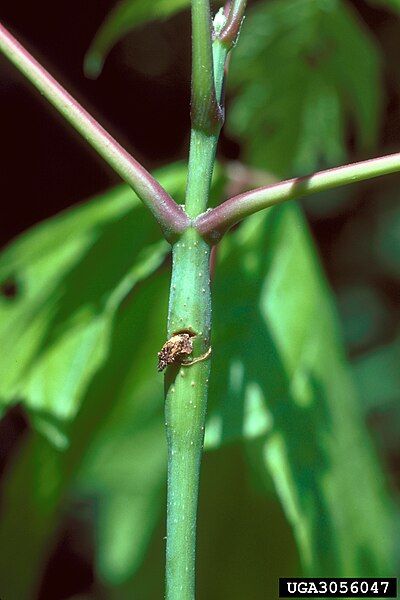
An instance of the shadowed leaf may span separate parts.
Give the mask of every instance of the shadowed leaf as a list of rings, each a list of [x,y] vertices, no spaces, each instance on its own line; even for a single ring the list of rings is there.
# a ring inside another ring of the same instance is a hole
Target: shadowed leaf
[[[105,438],[95,436],[122,404],[132,439],[133,430],[161,408],[162,384],[156,373],[156,355],[164,337],[167,287],[166,274],[150,278],[168,253],[168,244],[159,241],[160,233],[152,218],[126,185],[58,216],[33,229],[8,247],[0,256],[0,277],[6,290],[13,290],[0,299],[0,340],[10,349],[0,357],[2,408],[17,401],[24,403],[38,432],[29,433],[6,474],[2,495],[0,522],[0,546],[9,550],[1,553],[0,566],[2,593],[11,598],[29,598],[37,585],[59,516],[60,504],[89,446],[95,455]],[[184,165],[172,165],[159,173],[160,180],[178,200],[182,197],[186,176]],[[159,470],[142,501],[154,504],[154,488],[163,484],[163,474]],[[150,533],[154,519],[149,512],[140,524],[143,541]],[[128,564],[131,572],[140,559],[138,550],[134,564]],[[92,491],[93,497],[105,495],[95,487]],[[134,496],[131,488],[125,488],[126,494]],[[99,562],[104,554],[100,543]],[[130,475],[135,482],[135,467]],[[114,440],[124,439],[122,433]]]
[[[2,283],[0,339],[10,350],[0,356],[0,387],[3,410],[18,400],[27,409],[35,430],[28,434],[6,473],[0,508],[0,547],[10,550],[0,555],[0,578],[4,595],[10,598],[28,599],[36,588],[60,515],[60,511],[69,491],[95,505],[96,563],[100,578],[107,584],[120,584],[132,577],[141,563],[160,511],[166,472],[165,436],[163,430],[163,379],[157,372],[157,353],[165,340],[168,290],[168,270],[163,264],[169,250],[152,218],[127,187],[122,187],[47,221],[23,235],[0,255],[0,275]],[[186,180],[186,168],[178,163],[158,171],[158,178],[178,202],[182,201]],[[214,193],[221,189],[221,180],[216,175]]]
[[[284,206],[251,218],[223,242],[220,250],[214,286],[214,313],[215,325],[213,365],[210,395],[210,414],[206,434],[206,445],[210,448],[242,438],[246,441],[251,463],[263,480],[272,479],[296,538],[305,572],[315,576],[382,576],[393,571],[391,514],[379,468],[373,455],[338,333],[338,320],[303,220],[298,210],[292,206]]]
[[[2,408],[15,402],[23,401],[35,420],[37,426],[61,446],[66,442],[62,434],[62,427],[76,415],[86,389],[93,375],[108,356],[115,312],[123,300],[137,284],[158,268],[168,251],[168,245],[160,240],[158,225],[127,186],[122,186],[103,196],[39,225],[10,245],[0,256],[0,280],[9,286],[11,281],[15,282],[15,297],[0,296],[0,340],[3,347],[8,347],[8,352],[2,354],[0,362],[0,400]],[[181,165],[160,173],[160,180],[178,197],[183,193],[185,182],[185,168]]]

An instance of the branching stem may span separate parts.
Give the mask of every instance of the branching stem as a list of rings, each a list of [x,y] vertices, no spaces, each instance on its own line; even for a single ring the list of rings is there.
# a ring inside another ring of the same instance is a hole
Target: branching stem
[[[7,30],[0,22],[0,50],[16,67],[63,116],[87,141],[97,152],[133,189],[151,211],[159,223],[166,238],[171,241],[188,226],[189,221],[181,207],[177,205],[169,195],[144,167],[137,162],[40,64]]]
[[[199,232],[208,242],[213,244],[217,243],[229,228],[246,217],[264,209],[283,202],[304,196],[338,187],[342,185],[359,182],[375,177],[400,171],[400,153],[390,155],[330,169],[307,176],[292,179],[268,186],[258,188],[231,198],[215,208],[199,216],[195,221],[195,225]]]

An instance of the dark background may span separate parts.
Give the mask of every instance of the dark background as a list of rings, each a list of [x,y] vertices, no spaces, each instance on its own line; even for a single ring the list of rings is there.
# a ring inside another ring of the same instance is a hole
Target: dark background
[[[190,34],[188,13],[181,13],[168,21],[140,28],[117,45],[108,58],[101,76],[95,81],[85,78],[83,71],[83,58],[96,31],[114,3],[108,0],[37,2],[3,0],[0,10],[0,19],[32,52],[109,130],[148,170],[187,156],[189,126]],[[2,212],[0,242],[2,246],[30,226],[117,183],[116,176],[4,59],[0,57],[1,165]],[[346,196],[346,205],[331,202],[326,209],[318,210],[310,199],[305,205],[311,228],[331,283],[337,296],[349,357],[354,360],[393,340],[399,330],[400,267],[396,261],[390,268],[380,259],[379,250],[383,203],[390,209],[398,202],[399,176],[390,176],[382,180],[357,187]],[[400,57],[400,25],[389,12],[357,1],[355,6],[372,32],[379,40],[385,54],[386,107],[380,142],[376,155],[400,150],[400,71],[396,57]],[[90,588],[93,582],[89,532],[86,552],[77,552],[73,542],[77,529],[82,542],[84,525],[72,515],[62,526],[57,547],[49,563],[41,594],[42,599],[65,598]],[[369,411],[368,420],[394,489],[398,488],[400,479],[399,412],[377,408]],[[26,424],[18,409],[13,409],[0,425],[1,431],[7,431],[8,442],[0,449],[0,461],[4,462]],[[223,132],[218,155],[222,161],[241,160],[240,143]],[[352,160],[352,137],[349,131],[349,153]]]
[[[188,13],[179,15],[164,25],[154,24],[142,28],[132,41],[131,47],[117,48],[106,62],[102,75],[94,82],[83,74],[83,58],[91,40],[113,4],[110,0],[87,2],[3,2],[0,14],[1,19],[32,52],[137,158],[150,168],[184,157],[188,141],[190,56],[187,44],[189,33]],[[78,137],[2,57],[0,63],[1,74],[0,93],[2,120],[2,191],[7,200],[1,227],[1,244],[32,224],[117,183],[119,178]],[[170,64],[159,67],[155,44],[166,43],[171,39],[165,59]],[[128,61],[131,52],[142,72],[129,68]]]

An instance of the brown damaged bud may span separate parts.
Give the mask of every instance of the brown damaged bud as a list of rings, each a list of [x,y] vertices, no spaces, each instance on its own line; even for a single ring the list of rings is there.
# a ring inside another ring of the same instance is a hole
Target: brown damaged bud
[[[160,372],[164,370],[167,366],[181,363],[183,358],[185,358],[193,352],[193,345],[191,337],[193,337],[188,333],[180,333],[172,336],[163,346],[160,352],[158,352],[158,371]]]

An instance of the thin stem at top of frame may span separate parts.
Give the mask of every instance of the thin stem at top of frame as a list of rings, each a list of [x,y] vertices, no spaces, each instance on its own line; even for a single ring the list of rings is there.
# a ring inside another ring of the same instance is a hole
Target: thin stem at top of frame
[[[192,92],[191,109],[192,129],[201,131],[212,135],[219,131],[222,123],[220,107],[216,97],[214,81],[214,70],[212,50],[212,29],[209,0],[192,0]]]

